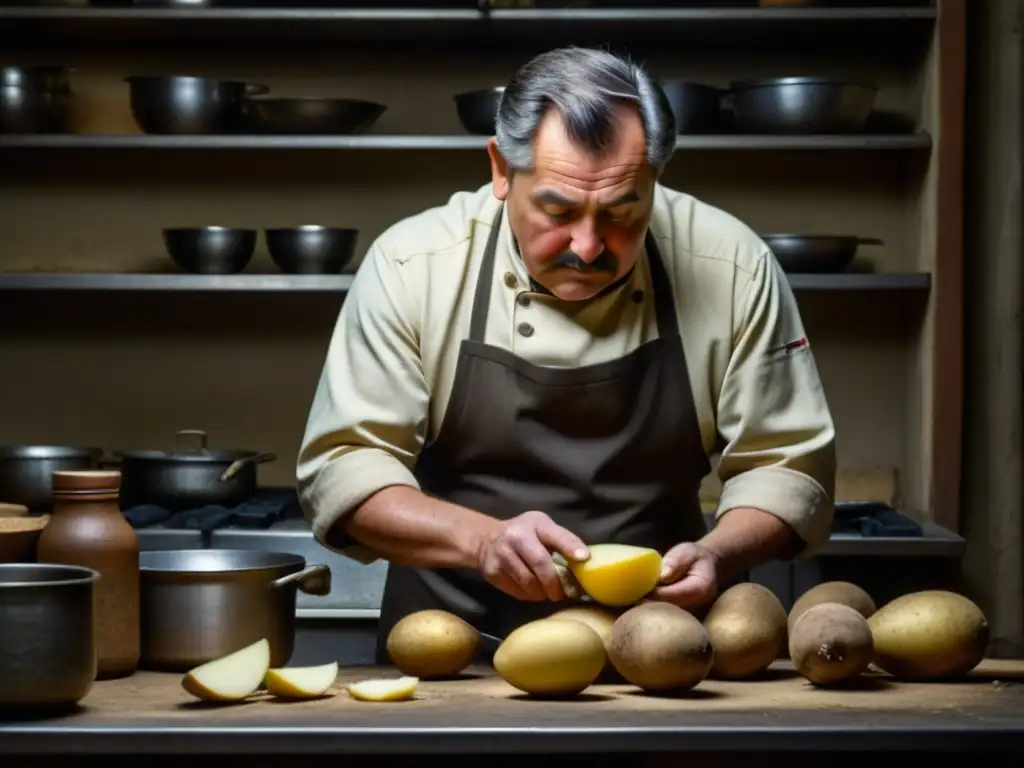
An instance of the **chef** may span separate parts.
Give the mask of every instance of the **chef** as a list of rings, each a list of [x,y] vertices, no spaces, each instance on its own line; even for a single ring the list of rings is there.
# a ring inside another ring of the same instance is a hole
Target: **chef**
[[[643,67],[604,51],[568,47],[539,55],[517,72],[503,93],[489,146],[492,183],[396,223],[371,243],[339,315],[311,409],[296,469],[300,499],[319,542],[364,563],[383,558],[389,563],[379,626],[378,655],[385,662],[384,640],[396,621],[413,611],[440,607],[497,636],[562,607],[565,594],[551,556],[585,561],[591,543],[618,542],[657,548],[664,556],[664,571],[652,598],[690,607],[708,603],[724,581],[768,560],[811,554],[827,539],[833,512],[834,426],[807,336],[789,285],[771,252],[749,227],[722,210],[658,183],[676,141],[673,115],[663,93]],[[698,493],[716,452],[722,486],[713,528],[707,531]]]

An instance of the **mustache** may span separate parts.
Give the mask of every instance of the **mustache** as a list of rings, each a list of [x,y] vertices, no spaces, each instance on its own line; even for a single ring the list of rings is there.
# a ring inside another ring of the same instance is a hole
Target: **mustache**
[[[619,261],[613,254],[606,250],[591,262],[585,261],[574,253],[568,251],[560,254],[549,262],[549,269],[562,268],[574,269],[580,272],[618,272]]]

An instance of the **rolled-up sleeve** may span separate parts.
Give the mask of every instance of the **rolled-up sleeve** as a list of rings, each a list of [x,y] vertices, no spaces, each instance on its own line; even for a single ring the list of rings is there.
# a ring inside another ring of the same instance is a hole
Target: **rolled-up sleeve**
[[[423,443],[428,415],[429,395],[422,368],[419,343],[419,303],[406,282],[405,268],[386,254],[379,240],[371,246],[358,270],[338,317],[312,404],[297,464],[297,484],[300,502],[318,540],[327,547],[367,564],[377,557],[353,541],[344,531],[341,522],[372,495],[388,486],[401,485],[419,488],[412,471]]]
[[[718,405],[718,431],[724,443],[718,474],[723,483],[716,518],[735,508],[748,507],[769,512],[788,524],[805,544],[799,556],[807,558],[827,542],[834,513],[833,501],[836,468],[834,423],[791,287],[773,255],[766,251],[747,281],[738,287],[733,350],[720,393]]]

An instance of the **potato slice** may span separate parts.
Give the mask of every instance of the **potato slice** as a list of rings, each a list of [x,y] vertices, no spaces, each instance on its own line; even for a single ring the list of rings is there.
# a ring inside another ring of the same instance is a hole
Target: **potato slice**
[[[394,679],[370,679],[350,684],[347,689],[351,697],[359,701],[372,702],[390,702],[410,700],[414,698],[419,682],[419,678],[410,676],[404,676]]]
[[[193,696],[206,701],[236,701],[244,699],[256,692],[266,676],[270,665],[270,643],[264,638],[252,644],[221,658],[204,663],[189,671],[181,681],[182,687]]]
[[[338,669],[337,661],[317,666],[269,669],[263,683],[270,694],[280,697],[301,699],[318,698],[326,694],[337,677]]]
[[[652,591],[658,582],[662,567],[662,557],[655,549],[622,544],[608,543],[589,546],[590,558],[583,562],[572,562],[569,566],[573,574],[590,597],[596,601],[611,606],[631,605]]]

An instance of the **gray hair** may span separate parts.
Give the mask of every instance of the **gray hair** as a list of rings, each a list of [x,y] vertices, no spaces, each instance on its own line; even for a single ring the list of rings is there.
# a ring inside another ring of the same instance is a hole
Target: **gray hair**
[[[532,165],[532,142],[541,121],[551,107],[557,108],[563,118],[568,136],[575,143],[593,152],[602,152],[609,148],[615,137],[614,110],[623,102],[634,103],[639,111],[646,138],[648,162],[660,175],[675,149],[676,123],[671,107],[663,91],[644,68],[628,59],[603,50],[568,47],[554,50],[536,56],[519,70],[505,88],[496,114],[496,138],[498,150],[513,171],[528,171]]]

